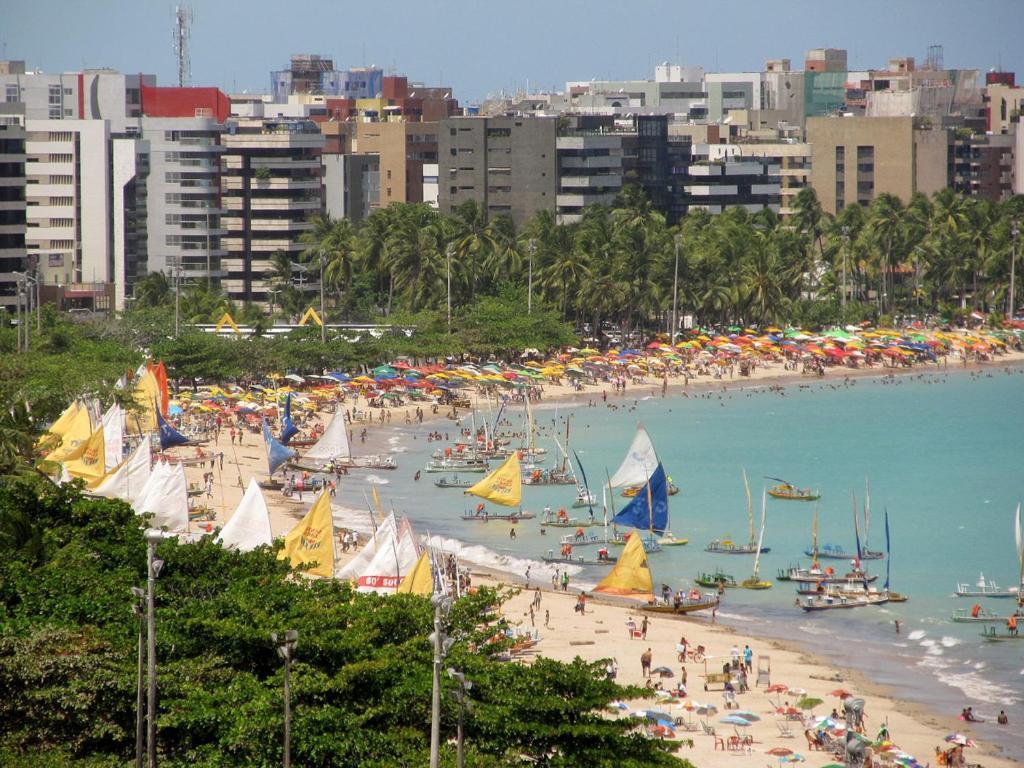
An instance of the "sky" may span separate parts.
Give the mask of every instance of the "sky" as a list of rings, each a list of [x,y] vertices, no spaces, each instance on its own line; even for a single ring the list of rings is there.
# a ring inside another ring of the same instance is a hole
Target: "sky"
[[[189,0],[195,16],[191,39],[192,85],[215,85],[229,92],[268,92],[270,70],[285,68],[292,53],[319,53],[333,57],[337,68],[375,64],[429,85],[450,85],[461,102],[476,102],[499,91],[562,89],[567,80],[652,78],[654,65],[663,61],[703,66],[710,71],[757,71],[768,58],[790,58],[798,70],[809,47],[847,48],[850,69],[884,68],[890,57],[911,56],[922,62],[929,44],[942,44],[946,67],[1010,70],[1024,81],[1024,0],[674,0],[361,0]],[[0,58],[24,59],[28,67],[53,72],[106,66],[125,72],[156,73],[160,85],[176,85],[177,66],[172,43],[172,0],[0,0]]]

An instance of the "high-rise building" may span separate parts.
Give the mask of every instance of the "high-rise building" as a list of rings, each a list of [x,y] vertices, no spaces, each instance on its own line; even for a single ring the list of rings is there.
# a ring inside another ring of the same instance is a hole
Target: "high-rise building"
[[[947,131],[931,127],[930,121],[909,117],[833,117],[809,118],[807,124],[807,140],[812,149],[811,182],[826,213],[836,214],[851,203],[870,204],[879,194],[888,193],[897,196],[906,204],[916,191],[930,195],[947,186],[949,136]]]
[[[224,215],[221,222],[224,232],[222,242],[226,251],[223,264],[226,275],[222,285],[228,296],[237,301],[267,302],[266,274],[270,269],[274,253],[285,253],[295,261],[307,245],[299,240],[312,226],[308,217],[323,210],[323,199],[321,155],[325,140],[316,124],[306,120],[267,120],[250,118],[229,120],[222,138],[223,148],[221,190]]]
[[[399,119],[356,123],[355,151],[359,154],[378,155],[380,196],[378,203],[379,207],[386,207],[394,203],[414,203],[423,201],[423,164],[438,162],[438,123],[412,122]]]
[[[0,309],[13,310],[17,299],[17,285],[14,273],[26,269],[26,186],[25,167],[26,161],[25,132],[20,115],[0,115]]]
[[[556,199],[556,210],[559,223],[571,223],[581,220],[585,207],[596,204],[610,206],[621,189],[623,181],[623,137],[611,116],[573,115],[566,117],[556,140],[558,164],[558,191]]]
[[[296,54],[291,56],[289,69],[271,72],[271,88],[274,102],[281,103],[287,102],[290,95],[294,94],[335,95],[339,94],[339,81],[342,74],[335,69],[331,58],[315,54]]]
[[[438,141],[438,203],[442,213],[450,213],[467,201],[475,201],[489,217],[503,214],[511,217],[518,227],[540,210],[554,210],[558,191],[556,144],[556,117],[457,117],[442,121]]]

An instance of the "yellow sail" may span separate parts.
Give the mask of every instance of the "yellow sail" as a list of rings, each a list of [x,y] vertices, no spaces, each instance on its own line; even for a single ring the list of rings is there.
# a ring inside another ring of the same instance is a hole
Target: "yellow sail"
[[[85,479],[88,485],[103,478],[105,470],[105,448],[104,431],[102,424],[90,437],[86,442],[80,455],[69,459],[64,464],[65,468],[72,477]]]
[[[133,393],[133,398],[143,412],[126,415],[126,426],[129,431],[140,433],[154,432],[158,429],[157,414],[157,405],[161,397],[161,390],[158,380],[152,371],[148,370],[139,378]]]
[[[414,594],[424,596],[432,596],[434,588],[434,583],[429,551],[425,550],[418,559],[413,569],[404,577],[397,590],[398,594]]]
[[[466,494],[471,494],[503,506],[518,506],[521,501],[521,473],[518,452],[513,452],[503,464],[476,484],[465,491]]]
[[[611,572],[594,588],[595,592],[653,600],[653,580],[641,538],[638,533],[631,533],[623,550]]]
[[[80,457],[84,451],[86,443],[92,435],[92,427],[87,407],[80,407],[78,411],[70,420],[58,446],[45,457],[45,461],[63,462]]]
[[[53,448],[59,445],[60,441],[71,426],[76,416],[82,408],[79,401],[75,400],[69,405],[61,415],[40,438],[36,445],[36,449],[41,449],[46,447]]]
[[[304,570],[311,574],[327,577],[332,577],[334,568],[334,533],[330,499],[328,492],[324,491],[313,505],[307,514],[285,537],[284,546],[278,554],[278,559],[287,559],[294,566],[304,563],[312,565]]]

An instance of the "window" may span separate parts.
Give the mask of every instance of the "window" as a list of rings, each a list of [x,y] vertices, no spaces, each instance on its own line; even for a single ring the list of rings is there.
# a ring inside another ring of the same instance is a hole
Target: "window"
[[[511,128],[489,128],[487,131],[487,135],[489,138],[504,137],[511,137]]]
[[[66,86],[63,90],[63,94],[66,96],[72,96],[72,89],[67,87]]]
[[[17,102],[20,100],[19,91],[19,86],[16,84],[8,84],[6,87],[6,102]]]
[[[450,136],[456,136],[457,134],[457,130],[454,128],[450,128]]]
[[[450,186],[450,191],[448,192],[452,195],[453,195],[457,194],[458,190],[458,186]]]
[[[48,267],[64,267],[64,254],[48,254]]]

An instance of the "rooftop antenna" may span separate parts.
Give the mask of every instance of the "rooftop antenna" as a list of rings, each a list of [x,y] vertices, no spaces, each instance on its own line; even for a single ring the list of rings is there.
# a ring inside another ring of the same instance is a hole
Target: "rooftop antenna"
[[[184,87],[190,82],[191,70],[189,49],[192,24],[194,20],[194,12],[188,5],[175,6],[173,14],[174,18],[172,39],[174,52],[177,58],[178,66],[178,87]]]

